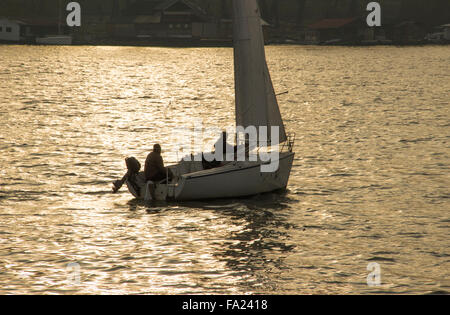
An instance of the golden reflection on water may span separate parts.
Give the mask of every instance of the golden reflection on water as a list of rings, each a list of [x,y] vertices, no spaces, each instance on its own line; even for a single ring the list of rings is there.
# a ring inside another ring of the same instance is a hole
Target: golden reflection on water
[[[221,129],[234,124],[233,50],[226,48],[179,49],[119,47],[56,47],[0,46],[0,224],[0,293],[149,293],[153,294],[204,293],[368,293],[385,292],[406,293],[449,292],[449,147],[449,79],[450,51],[448,47],[420,47],[406,48],[384,47],[362,48],[281,46],[266,49],[276,91],[290,93],[280,97],[281,111],[288,129],[297,133],[296,158],[287,192],[244,199],[180,204],[168,203],[145,204],[133,200],[125,190],[117,196],[109,194],[110,183],[124,172],[124,158],[131,155],[143,160],[155,142],[162,143],[165,161],[174,161],[181,157],[178,143],[171,143],[171,132],[180,126],[190,129],[195,119],[202,119],[205,126]],[[382,287],[368,287],[366,281],[370,261],[380,263],[382,272]],[[80,284],[71,281],[70,262],[80,265]]]

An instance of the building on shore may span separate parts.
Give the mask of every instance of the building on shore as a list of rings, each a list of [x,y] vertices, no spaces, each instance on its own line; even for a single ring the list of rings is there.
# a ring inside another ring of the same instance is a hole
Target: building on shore
[[[223,26],[221,22],[210,15],[193,1],[189,0],[167,0],[163,1],[153,1],[137,2],[129,6],[120,17],[116,17],[112,19],[109,25],[109,34],[111,38],[122,40],[163,41],[184,41],[207,40],[222,40],[227,37],[225,33],[228,29],[228,26]]]
[[[450,43],[450,24],[445,24],[434,28],[434,31],[428,34],[427,33],[426,39],[428,42],[435,43]]]
[[[12,20],[5,18],[0,18],[0,41],[5,42],[20,42],[22,37],[23,30],[22,23],[16,20]]]
[[[188,0],[166,0],[160,1],[148,0],[146,1],[139,1],[130,5],[118,16],[112,18],[108,27],[109,38],[121,41],[131,41],[143,43],[201,43],[206,44],[210,43],[215,45],[219,44],[231,44],[233,32],[233,24],[231,18],[219,17],[207,12],[207,10],[198,5],[196,1]],[[263,19],[261,22],[263,26],[270,26]]]
[[[400,23],[399,23],[392,26],[391,33],[392,40],[397,44],[411,44],[424,43],[426,36],[426,31],[424,27],[420,23],[413,21],[405,21]]]
[[[406,21],[399,23],[393,23],[387,19],[380,27],[369,27],[364,18],[344,18],[342,19],[326,19],[318,21],[308,26],[304,33],[303,42],[307,44],[349,44],[364,45],[387,44],[394,44],[407,45],[424,43],[426,34],[425,28],[420,23],[412,21]]]
[[[35,44],[37,39],[47,37],[48,35],[67,34],[68,30],[66,26],[59,24],[57,19],[43,18],[33,18],[35,19],[25,18],[16,19],[8,18],[0,18],[0,41],[7,42]]]
[[[442,25],[441,28],[443,29],[444,37],[445,40],[450,41],[450,24],[444,24],[446,25]]]
[[[316,22],[308,26],[304,33],[304,39],[305,43],[314,44],[348,44],[359,43],[364,40],[370,40],[374,38],[374,33],[369,28],[363,19],[358,17],[351,18],[342,18],[324,19]]]

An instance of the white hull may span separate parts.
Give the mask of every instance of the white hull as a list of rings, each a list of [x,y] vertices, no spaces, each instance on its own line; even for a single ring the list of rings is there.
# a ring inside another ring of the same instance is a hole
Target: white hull
[[[216,169],[194,173],[183,176],[180,186],[176,191],[176,200],[192,200],[207,199],[228,198],[249,196],[273,191],[284,188],[287,186],[294,156],[293,152],[280,157],[280,164],[277,172],[269,173],[265,173],[261,172],[261,163],[253,162],[255,163],[248,162],[241,164],[227,166]]]
[[[36,38],[36,44],[45,45],[72,45],[72,37],[70,36],[66,36],[60,35],[62,36],[49,36],[38,38]]]
[[[222,167],[181,175],[176,183],[168,184],[157,184],[155,194],[157,200],[175,200],[180,201],[231,198],[250,196],[286,188],[289,179],[294,157],[294,153],[290,152],[280,153],[279,163],[279,167],[276,172],[266,173],[261,172],[261,162],[234,162]],[[127,184],[129,190],[135,197],[150,200],[152,199],[147,186],[143,181],[138,181],[137,186],[139,186],[140,194],[138,195],[132,185],[128,181]]]

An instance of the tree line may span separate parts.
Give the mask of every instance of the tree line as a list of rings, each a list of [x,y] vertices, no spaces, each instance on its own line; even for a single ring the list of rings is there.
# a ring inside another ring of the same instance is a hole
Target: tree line
[[[365,9],[370,0],[258,0],[263,17],[274,26],[284,22],[305,25],[324,18],[337,18],[361,16],[366,15]],[[450,0],[378,0],[382,8],[383,19],[392,22],[398,22],[406,20],[413,20],[429,26],[441,24],[450,23]],[[57,17],[59,12],[64,10],[69,0],[0,0],[0,16],[19,17]],[[82,14],[102,16],[120,16],[129,6],[138,1],[149,1],[157,4],[158,0],[78,0],[82,8]],[[218,18],[231,16],[231,0],[189,0],[196,2],[210,14]]]

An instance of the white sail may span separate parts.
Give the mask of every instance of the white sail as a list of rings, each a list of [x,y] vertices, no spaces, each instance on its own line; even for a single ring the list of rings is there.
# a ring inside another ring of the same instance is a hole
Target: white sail
[[[287,140],[286,134],[272,83],[267,65],[264,47],[264,40],[261,23],[260,11],[256,0],[233,0],[234,57],[235,77],[236,117],[236,125],[246,128],[250,126],[254,126],[258,128],[262,126],[267,126],[269,132],[268,136],[268,140],[272,145],[279,144],[274,142],[276,138],[272,139],[270,132],[272,126],[279,126],[279,143],[283,142]]]

